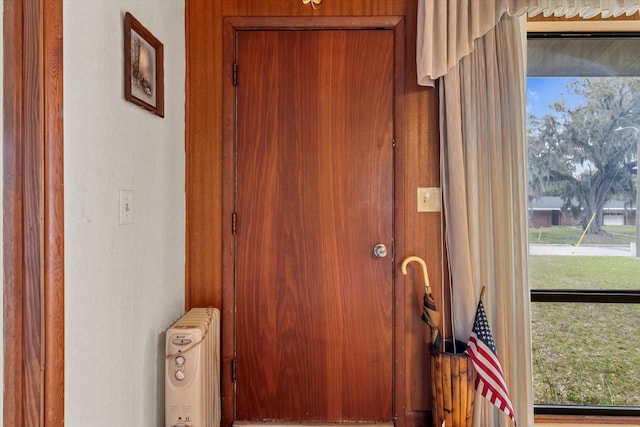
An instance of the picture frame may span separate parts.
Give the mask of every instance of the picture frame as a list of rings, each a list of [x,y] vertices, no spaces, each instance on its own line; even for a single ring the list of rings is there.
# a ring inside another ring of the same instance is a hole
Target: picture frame
[[[130,13],[126,12],[124,22],[124,77],[125,99],[159,116],[164,118],[164,76],[163,71],[164,49],[163,44]]]

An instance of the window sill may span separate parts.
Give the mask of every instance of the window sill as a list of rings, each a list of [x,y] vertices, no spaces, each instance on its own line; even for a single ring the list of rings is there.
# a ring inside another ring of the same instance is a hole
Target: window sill
[[[640,427],[640,417],[599,416],[594,416],[560,415],[551,415],[541,414],[539,415],[535,415],[534,420],[536,426],[541,425],[548,427],[559,425],[557,426],[567,427],[571,425],[579,426],[583,425],[598,426],[636,426]]]

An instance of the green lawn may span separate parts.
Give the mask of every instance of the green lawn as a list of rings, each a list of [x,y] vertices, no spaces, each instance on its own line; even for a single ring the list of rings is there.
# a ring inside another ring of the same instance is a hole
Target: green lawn
[[[529,243],[534,244],[577,244],[583,232],[582,227],[554,226],[555,227],[533,228],[529,228]],[[635,241],[635,226],[602,226],[604,232],[596,235],[586,235],[580,244],[628,244]]]
[[[640,406],[640,317],[640,305],[621,304],[532,303],[532,339],[535,403],[547,404],[626,405]],[[544,256],[532,256],[530,260],[531,276],[531,289],[590,289],[605,288],[618,289],[640,289],[640,259],[628,257]]]
[[[607,256],[544,256],[530,256],[530,270],[531,274],[530,285],[531,289],[550,289],[554,288],[561,289],[633,289],[640,290],[640,259],[629,257]]]

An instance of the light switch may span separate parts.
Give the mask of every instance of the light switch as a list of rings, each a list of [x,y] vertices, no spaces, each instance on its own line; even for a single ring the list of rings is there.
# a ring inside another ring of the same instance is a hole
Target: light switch
[[[441,212],[441,189],[436,187],[418,187],[417,192],[417,212]]]
[[[119,190],[119,207],[118,224],[129,224],[133,222],[133,190]]]

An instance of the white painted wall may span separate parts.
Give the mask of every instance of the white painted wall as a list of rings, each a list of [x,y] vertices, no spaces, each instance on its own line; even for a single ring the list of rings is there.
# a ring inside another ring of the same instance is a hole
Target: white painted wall
[[[65,425],[70,427],[91,426],[162,426],[164,417],[164,331],[184,310],[185,214],[184,178],[185,80],[184,0],[64,0],[64,69],[65,291]],[[123,91],[123,19],[128,10],[164,44],[165,118],[160,118],[124,100]],[[118,189],[133,189],[133,224],[118,225]]]

